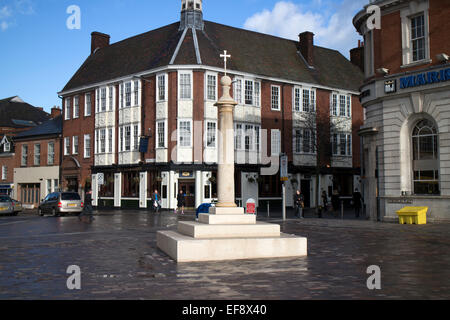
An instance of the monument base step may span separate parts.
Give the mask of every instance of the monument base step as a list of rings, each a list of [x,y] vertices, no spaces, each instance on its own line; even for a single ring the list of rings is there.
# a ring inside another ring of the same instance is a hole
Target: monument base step
[[[214,261],[237,260],[271,258],[275,258],[298,257],[307,256],[307,239],[300,237],[284,234],[282,234],[278,237],[269,237],[247,238],[197,239],[170,230],[157,232],[157,246],[164,252],[177,262],[191,262]]]
[[[237,225],[252,224],[256,224],[256,215],[247,214],[239,215],[227,215],[205,214],[199,214],[199,222],[202,223],[212,225]]]
[[[280,225],[261,222],[257,222],[256,224],[236,225],[214,225],[187,221],[178,223],[178,232],[185,235],[198,239],[213,238],[231,238],[254,237],[280,237]]]

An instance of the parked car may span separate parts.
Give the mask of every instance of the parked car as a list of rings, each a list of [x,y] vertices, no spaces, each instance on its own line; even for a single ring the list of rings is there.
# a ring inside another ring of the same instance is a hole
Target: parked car
[[[70,213],[73,214],[78,214],[83,211],[84,205],[79,194],[74,192],[56,192],[48,195],[40,204],[38,208],[38,212],[40,216],[44,216],[46,214],[50,214],[53,216],[63,216]]]
[[[23,211],[23,207],[21,202],[13,199],[12,200],[14,204],[14,214],[17,215],[17,214],[22,212]]]
[[[11,215],[12,213],[13,215],[15,214],[14,209],[14,203],[12,199],[8,196],[2,195],[0,197],[0,215],[4,215],[7,214]]]

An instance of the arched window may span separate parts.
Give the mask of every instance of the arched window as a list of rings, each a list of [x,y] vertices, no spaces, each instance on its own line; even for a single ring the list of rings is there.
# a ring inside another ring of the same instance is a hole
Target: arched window
[[[439,179],[439,160],[438,139],[438,135],[435,124],[428,120],[420,120],[413,129],[412,137],[413,149],[413,171],[414,193],[418,195],[436,195],[440,194]]]

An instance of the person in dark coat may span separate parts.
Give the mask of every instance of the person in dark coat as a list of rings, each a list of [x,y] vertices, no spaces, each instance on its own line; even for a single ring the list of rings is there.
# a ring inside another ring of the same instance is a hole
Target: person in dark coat
[[[353,202],[355,213],[355,217],[358,218],[359,218],[362,205],[362,196],[358,189],[357,188],[353,194]]]
[[[303,210],[304,206],[304,197],[300,190],[297,190],[295,195],[294,196],[294,201],[295,213],[296,217],[302,219],[304,218],[304,214]]]
[[[181,208],[181,214],[184,215],[185,201],[185,195],[183,191],[184,190],[180,190],[178,195],[177,196],[177,208],[176,212],[177,214],[180,210]]]
[[[92,221],[93,217],[93,213],[92,200],[92,192],[90,189],[89,191],[85,193],[84,207],[83,210],[79,216],[80,221],[81,220],[83,216],[88,215]]]
[[[332,203],[333,210],[335,213],[339,211],[340,199],[339,194],[337,190],[336,189],[333,193],[331,201]]]

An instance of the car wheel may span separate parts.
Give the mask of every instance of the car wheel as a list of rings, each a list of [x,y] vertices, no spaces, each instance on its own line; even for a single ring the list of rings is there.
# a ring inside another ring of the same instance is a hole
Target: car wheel
[[[56,208],[52,209],[52,215],[53,217],[57,217],[58,215],[56,209],[54,209]]]
[[[42,210],[43,209],[38,209],[38,215],[42,217],[44,216],[44,214]]]

